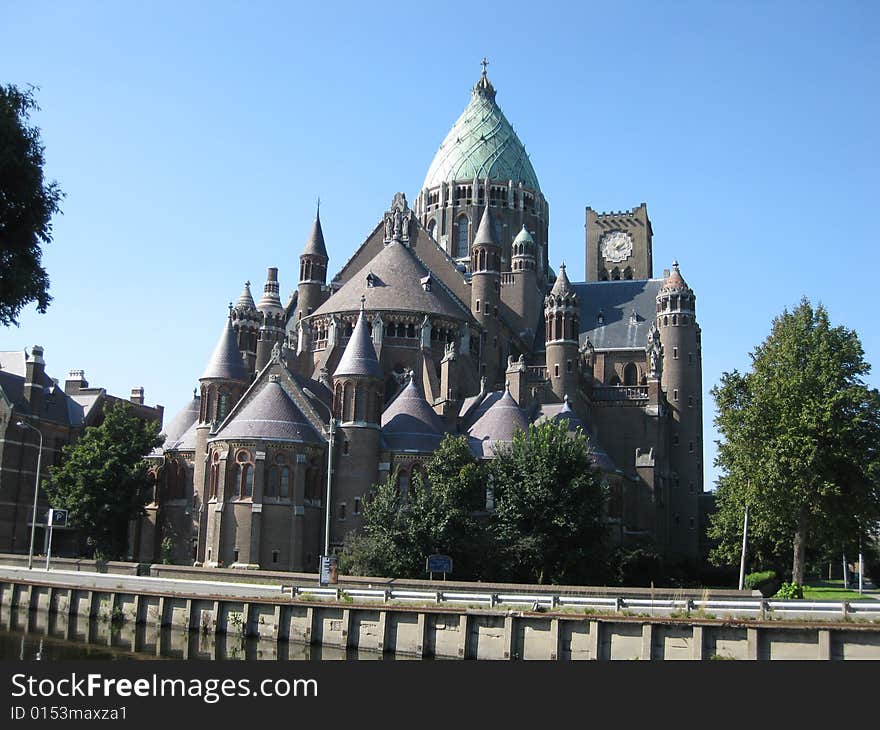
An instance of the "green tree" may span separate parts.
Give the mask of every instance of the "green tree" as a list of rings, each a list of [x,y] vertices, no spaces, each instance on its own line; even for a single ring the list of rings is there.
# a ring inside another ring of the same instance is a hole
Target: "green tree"
[[[424,466],[424,472],[415,471],[406,498],[401,497],[396,473],[377,486],[364,505],[363,526],[359,534],[348,537],[341,561],[342,571],[356,574],[407,577],[425,577],[425,557],[434,553],[451,555],[456,578],[479,579],[486,547],[485,519],[481,518],[480,511],[485,505],[485,469],[471,454],[465,438],[448,435]]]
[[[151,483],[143,457],[152,449],[163,444],[164,437],[159,435],[159,422],[139,420],[125,402],[119,402],[105,410],[102,424],[87,428],[76,443],[64,447],[62,464],[51,468],[46,488],[52,507],[69,509],[71,524],[80,529],[83,536],[94,539],[96,553],[112,558],[122,557],[126,551],[127,530],[129,521],[143,515],[149,487]]]
[[[46,183],[43,178],[44,152],[39,129],[29,124],[30,112],[38,109],[31,87],[23,91],[12,85],[0,86],[0,325],[18,324],[19,311],[29,302],[36,301],[38,311],[44,313],[50,301],[48,275],[41,263],[42,253],[41,246],[52,242],[52,216],[60,211],[59,203],[64,195],[56,182]]]
[[[829,549],[865,533],[880,516],[880,459],[880,395],[862,381],[869,370],[857,333],[842,326],[832,327],[826,310],[804,299],[791,313],[787,310],[773,321],[770,335],[751,355],[753,369],[749,373],[727,372],[712,392],[717,408],[715,423],[721,435],[716,463],[722,470],[709,535],[719,543],[711,555],[716,564],[739,561],[743,512],[748,503],[750,516],[750,551],[768,563],[790,551],[793,582],[804,583],[806,549]]]
[[[499,578],[521,582],[556,583],[583,583],[595,580],[601,575],[606,558],[604,519],[606,490],[591,462],[589,442],[582,432],[570,433],[565,422],[547,421],[517,434],[509,447],[502,447],[491,465],[495,504],[491,525],[497,554],[495,559]]]

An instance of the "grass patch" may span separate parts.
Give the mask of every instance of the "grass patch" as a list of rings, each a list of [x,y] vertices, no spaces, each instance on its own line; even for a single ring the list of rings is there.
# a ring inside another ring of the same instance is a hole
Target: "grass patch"
[[[866,601],[875,600],[871,595],[866,593],[860,596],[857,590],[850,590],[839,587],[823,585],[824,586],[804,586],[804,599],[814,601],[844,601],[842,600],[853,601],[864,600]]]

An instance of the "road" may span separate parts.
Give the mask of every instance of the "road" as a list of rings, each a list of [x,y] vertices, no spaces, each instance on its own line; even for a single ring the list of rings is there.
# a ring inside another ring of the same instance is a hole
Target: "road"
[[[217,596],[237,598],[276,598],[281,596],[281,585],[237,583],[173,579],[88,572],[80,571],[46,570],[42,568],[30,569],[11,566],[0,566],[0,579],[39,581],[45,581],[60,586],[102,590],[124,591],[133,593],[148,592],[175,593],[202,596]]]

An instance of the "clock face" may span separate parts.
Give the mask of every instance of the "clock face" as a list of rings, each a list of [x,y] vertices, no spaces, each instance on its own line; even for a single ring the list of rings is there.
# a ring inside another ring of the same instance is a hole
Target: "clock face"
[[[630,256],[633,246],[631,237],[628,233],[621,231],[612,231],[604,235],[601,240],[601,252],[605,260],[609,262],[616,263],[622,262]]]

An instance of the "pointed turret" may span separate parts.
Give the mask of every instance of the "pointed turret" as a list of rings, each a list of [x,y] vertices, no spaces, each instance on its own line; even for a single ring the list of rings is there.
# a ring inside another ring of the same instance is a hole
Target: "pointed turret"
[[[484,208],[478,228],[473,241],[474,246],[480,245],[497,246],[492,228],[491,216],[488,202]]]
[[[700,329],[695,316],[695,295],[681,274],[678,262],[674,260],[671,272],[665,272],[665,281],[656,298],[657,327],[661,344],[662,371],[660,375],[660,387],[665,395],[671,421],[670,467],[673,481],[680,488],[671,490],[669,507],[672,518],[669,535],[672,551],[684,554],[696,554],[699,542],[695,526],[699,520],[696,495],[702,493],[702,412],[700,401],[702,394]]]
[[[355,326],[334,374],[334,379],[343,376],[351,376],[375,378],[381,379],[383,375],[371,337],[371,329],[365,320],[363,304]]]
[[[252,377],[256,366],[256,360],[257,344],[262,317],[254,302],[250,288],[250,282],[246,281],[243,289],[231,312],[233,326],[238,342],[238,347]]]
[[[573,294],[574,290],[567,275],[564,261],[560,266],[560,270],[550,294],[560,297]]]
[[[337,439],[342,444],[336,472],[337,488],[332,492],[331,512],[338,517],[331,523],[330,542],[339,546],[348,532],[360,526],[361,518],[353,507],[368,495],[371,487],[379,478],[378,468],[381,436],[381,408],[384,401],[383,374],[370,335],[371,328],[366,319],[363,298],[359,317],[333,376],[333,414],[340,423]]]
[[[302,255],[316,256],[324,259],[328,258],[324,237],[321,224],[319,211],[318,211]]]
[[[483,327],[483,342],[480,353],[481,367],[481,374],[486,376],[491,386],[496,383],[500,373],[503,347],[499,341],[500,271],[500,249],[494,237],[490,208],[488,202],[484,208],[480,223],[472,245],[471,254],[471,307],[473,315]]]
[[[541,293],[538,287],[536,249],[534,239],[524,223],[511,244],[511,262],[512,284],[507,286],[505,292],[505,301],[509,303],[511,308],[520,317],[519,332],[524,339],[531,341],[537,328],[541,313]]]
[[[546,355],[548,374],[553,392],[561,402],[568,395],[574,395],[578,389],[578,345],[580,308],[579,299],[567,276],[565,264],[562,263],[554,285],[544,304]]]
[[[262,316],[262,321],[259,332],[259,340],[257,344],[256,365],[256,371],[262,370],[270,360],[272,351],[276,344],[283,344],[286,338],[284,309],[281,303],[279,292],[278,269],[274,267],[269,267],[267,273],[267,280],[264,286],[263,296],[256,305]]]
[[[310,233],[303,251],[300,257],[300,278],[298,288],[297,321],[317,310],[327,298],[324,290],[329,259],[327,252],[319,214],[318,210]]]
[[[241,356],[233,327],[231,313],[225,323],[224,327],[206,368],[199,380],[220,380],[240,382],[245,383],[249,382],[250,378]]]

